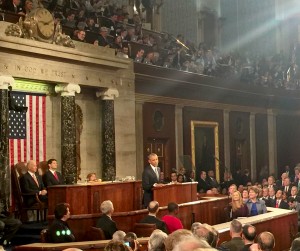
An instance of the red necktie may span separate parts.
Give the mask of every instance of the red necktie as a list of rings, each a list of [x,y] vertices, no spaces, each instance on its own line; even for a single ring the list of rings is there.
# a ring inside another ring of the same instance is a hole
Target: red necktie
[[[279,206],[278,200],[276,200],[276,206],[274,207],[278,208]]]
[[[57,173],[54,171],[54,176],[57,181],[59,180]]]

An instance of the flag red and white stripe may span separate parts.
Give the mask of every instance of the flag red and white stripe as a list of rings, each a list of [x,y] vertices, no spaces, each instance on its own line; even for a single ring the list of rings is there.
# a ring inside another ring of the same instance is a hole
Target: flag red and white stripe
[[[13,165],[19,162],[26,162],[30,160],[34,160],[38,162],[46,160],[46,99],[45,95],[30,95],[24,94],[12,93],[12,95],[17,104],[21,106],[27,105],[28,109],[27,113],[22,113],[18,112],[10,111],[9,128],[10,132],[9,147],[10,165]],[[26,130],[26,134],[18,135],[23,129]],[[26,104],[17,102],[22,99],[22,95],[24,102],[26,99]],[[23,116],[23,121],[19,118]]]

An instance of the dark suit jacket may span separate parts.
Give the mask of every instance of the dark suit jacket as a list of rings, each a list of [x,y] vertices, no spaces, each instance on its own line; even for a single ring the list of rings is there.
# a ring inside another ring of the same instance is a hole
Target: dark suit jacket
[[[33,205],[36,201],[36,194],[38,194],[41,190],[45,189],[41,176],[36,173],[36,177],[38,181],[39,185],[40,186],[38,186],[29,172],[28,172],[21,176],[20,180],[20,184],[22,192],[23,193],[27,195],[23,196],[24,200],[24,203],[29,206]],[[39,199],[44,202],[48,201],[47,200],[47,196],[45,195],[39,195]]]
[[[55,219],[51,225],[49,229],[49,242],[52,243],[58,243],[73,242],[75,241],[75,237],[72,233],[67,223],[67,222],[61,220]],[[57,232],[58,230],[61,234],[57,236]],[[62,230],[63,232],[64,230],[66,234],[62,234]]]
[[[151,215],[148,215],[139,222],[141,223],[156,224],[157,229],[159,229],[168,234],[167,228],[165,222],[162,221],[157,218],[156,217]]]
[[[142,186],[144,191],[143,200],[143,204],[145,208],[147,207],[149,203],[153,200],[153,193],[152,189],[154,184],[157,183],[159,183],[159,181],[156,174],[150,165],[149,165],[145,167],[145,168],[142,175]],[[158,166],[158,173],[160,173],[160,169]]]
[[[289,207],[288,203],[282,200],[281,201],[278,207],[278,208],[285,209],[289,209]],[[271,207],[276,207],[276,199],[272,201],[273,205],[272,203]]]
[[[289,185],[287,195],[288,198],[291,194],[292,185]],[[282,191],[283,192],[285,192],[285,186],[283,186],[280,188]]]
[[[3,9],[10,12],[17,13],[22,12],[22,10],[21,6],[17,6],[16,9],[13,4],[12,0],[6,0],[2,6]]]
[[[64,184],[63,178],[61,174],[61,173],[56,171],[57,177],[58,175],[58,181],[50,170],[47,170],[43,176],[43,180],[45,187],[53,186],[57,185],[61,185]]]
[[[198,193],[200,190],[204,190],[204,192],[205,192],[210,189],[212,188],[210,184],[209,184],[204,180],[200,178],[198,181],[197,189]]]
[[[231,251],[239,251],[243,249],[244,247],[244,243],[241,237],[235,237],[233,238],[229,241],[222,244],[221,246],[223,246],[227,248]]]
[[[115,222],[108,216],[104,214],[98,220],[96,225],[97,227],[102,229],[104,233],[106,239],[112,239],[112,235],[118,230]]]

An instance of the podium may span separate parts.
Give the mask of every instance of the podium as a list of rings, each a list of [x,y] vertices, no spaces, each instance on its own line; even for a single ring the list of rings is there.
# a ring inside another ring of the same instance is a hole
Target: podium
[[[188,182],[184,183],[168,184],[167,185],[160,187],[154,187],[153,190],[153,198],[154,200],[159,202],[160,207],[167,206],[169,202],[174,202],[178,204],[186,203],[188,202],[197,201],[197,182]]]

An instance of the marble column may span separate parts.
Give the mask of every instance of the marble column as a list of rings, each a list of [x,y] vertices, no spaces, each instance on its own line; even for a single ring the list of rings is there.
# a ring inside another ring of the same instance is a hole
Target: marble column
[[[269,174],[272,174],[276,176],[277,172],[277,147],[276,128],[276,115],[272,109],[268,109],[267,112],[268,135],[268,144],[269,170]]]
[[[0,207],[1,211],[8,211],[10,203],[10,181],[9,154],[9,143],[8,139],[9,133],[8,134],[9,126],[9,116],[8,93],[8,86],[14,84],[14,78],[10,76],[3,75],[2,76],[0,72],[0,130]]]
[[[80,93],[81,90],[79,84],[68,83],[70,84],[60,84],[55,87],[55,91],[61,94],[61,150],[62,172],[64,179],[65,177],[66,184],[73,184],[77,183],[77,172],[76,149],[76,132],[75,109],[75,93]]]
[[[110,88],[104,91],[96,93],[97,97],[101,97],[102,99],[103,114],[102,121],[102,132],[103,137],[102,156],[103,167],[102,174],[103,180],[107,181],[110,180],[114,180],[116,176],[116,162],[115,135],[115,131],[114,108],[114,99],[119,96],[118,90],[114,88]]]

